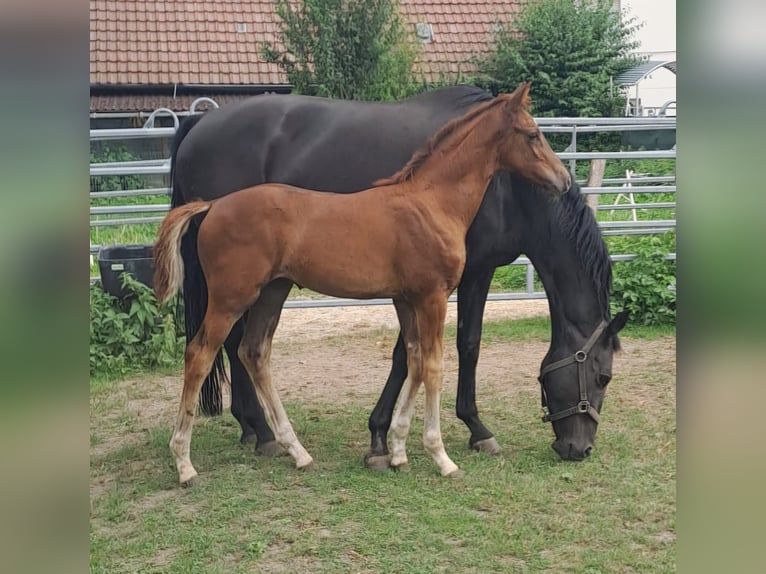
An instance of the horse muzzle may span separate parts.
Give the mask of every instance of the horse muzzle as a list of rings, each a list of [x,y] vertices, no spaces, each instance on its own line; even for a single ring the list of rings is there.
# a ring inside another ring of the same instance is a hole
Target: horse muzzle
[[[590,456],[594,446],[589,442],[581,444],[576,444],[570,441],[555,440],[552,445],[553,450],[559,455],[562,460],[571,461],[581,461]]]

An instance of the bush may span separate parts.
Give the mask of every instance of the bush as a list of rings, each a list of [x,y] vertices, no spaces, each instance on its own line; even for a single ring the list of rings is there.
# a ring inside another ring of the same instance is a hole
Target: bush
[[[674,324],[676,316],[676,290],[675,261],[665,259],[669,251],[663,236],[651,236],[642,238],[634,243],[636,258],[628,262],[621,262],[614,265],[613,287],[611,301],[613,314],[624,308],[630,311],[631,322],[644,325]]]
[[[416,54],[415,44],[407,42],[406,33],[398,13],[396,0],[301,0],[297,2],[277,0],[275,10],[281,22],[276,43],[265,42],[260,47],[266,61],[277,64],[285,73],[296,93],[343,99],[368,100],[400,99],[418,91],[411,70]]]
[[[122,301],[104,292],[99,283],[90,288],[90,374],[122,374],[144,368],[166,367],[176,365],[182,357],[185,346],[182,321],[176,321],[173,301],[162,307],[158,307],[153,291],[127,274],[123,274],[123,284],[130,294]]]

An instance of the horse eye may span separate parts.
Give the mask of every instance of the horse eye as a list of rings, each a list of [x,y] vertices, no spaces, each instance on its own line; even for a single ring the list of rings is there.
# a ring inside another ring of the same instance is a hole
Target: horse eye
[[[599,384],[601,387],[605,387],[610,381],[612,377],[608,374],[603,373],[599,374]]]
[[[539,138],[539,132],[533,132],[535,133],[528,134],[529,141],[532,142],[537,141]]]

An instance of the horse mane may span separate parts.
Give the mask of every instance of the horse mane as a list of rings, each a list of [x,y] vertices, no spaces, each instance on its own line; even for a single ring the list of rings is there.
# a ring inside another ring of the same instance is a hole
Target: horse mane
[[[570,190],[555,201],[556,217],[557,223],[567,238],[574,243],[577,254],[584,269],[591,279],[597,291],[597,299],[601,308],[604,320],[610,317],[609,296],[612,284],[612,268],[609,253],[605,242],[599,230],[593,211],[586,201],[579,184],[573,182]]]
[[[389,177],[373,181],[373,187],[400,184],[412,178],[417,171],[449,137],[463,127],[471,122],[478,116],[505,101],[501,98],[493,98],[481,89],[480,94],[476,94],[476,101],[483,101],[481,103],[462,116],[452,119],[434,134],[423,147],[419,148],[401,170]],[[489,97],[489,99],[479,98],[482,94]]]

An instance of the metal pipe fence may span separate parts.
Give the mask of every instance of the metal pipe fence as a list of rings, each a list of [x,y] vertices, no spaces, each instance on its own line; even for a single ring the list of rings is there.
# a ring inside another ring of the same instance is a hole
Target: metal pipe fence
[[[668,233],[675,230],[675,202],[660,197],[657,201],[637,201],[636,196],[676,193],[675,175],[629,174],[624,177],[606,178],[597,186],[590,187],[583,185],[581,193],[599,200],[593,207],[598,215],[598,224],[604,236],[624,236]],[[676,118],[621,117],[617,118],[536,118],[543,133],[570,134],[570,143],[565,150],[557,153],[560,159],[569,162],[573,172],[578,161],[605,160],[676,159],[675,146],[665,150],[608,152],[604,151],[577,152],[577,134],[649,131],[675,131]],[[170,188],[166,186],[144,187],[140,189],[124,189],[90,192],[90,228],[97,229],[119,226],[155,225],[161,222],[169,208]],[[178,126],[178,119],[175,113],[163,109],[155,111],[142,128],[90,129],[90,141],[94,142],[165,138],[172,139]],[[90,178],[134,176],[169,177],[171,160],[167,159],[142,159],[120,162],[90,163]],[[488,300],[504,300],[545,298],[545,292],[535,288],[535,269],[526,257],[520,257],[512,265],[526,266],[526,284],[524,292],[491,293]],[[325,299],[289,299],[284,307],[291,308],[389,304],[389,300],[352,300],[329,298]],[[161,113],[171,115],[175,127],[154,127],[154,118]],[[134,203],[148,196],[167,196],[168,203]],[[613,262],[628,261],[636,256],[631,254],[616,254],[611,256]],[[90,244],[91,263],[100,249],[106,245]],[[661,219],[652,218],[659,213],[652,210],[663,210]],[[675,252],[668,257],[675,261]],[[91,283],[99,278],[91,276]],[[670,209],[672,219],[667,218]]]

